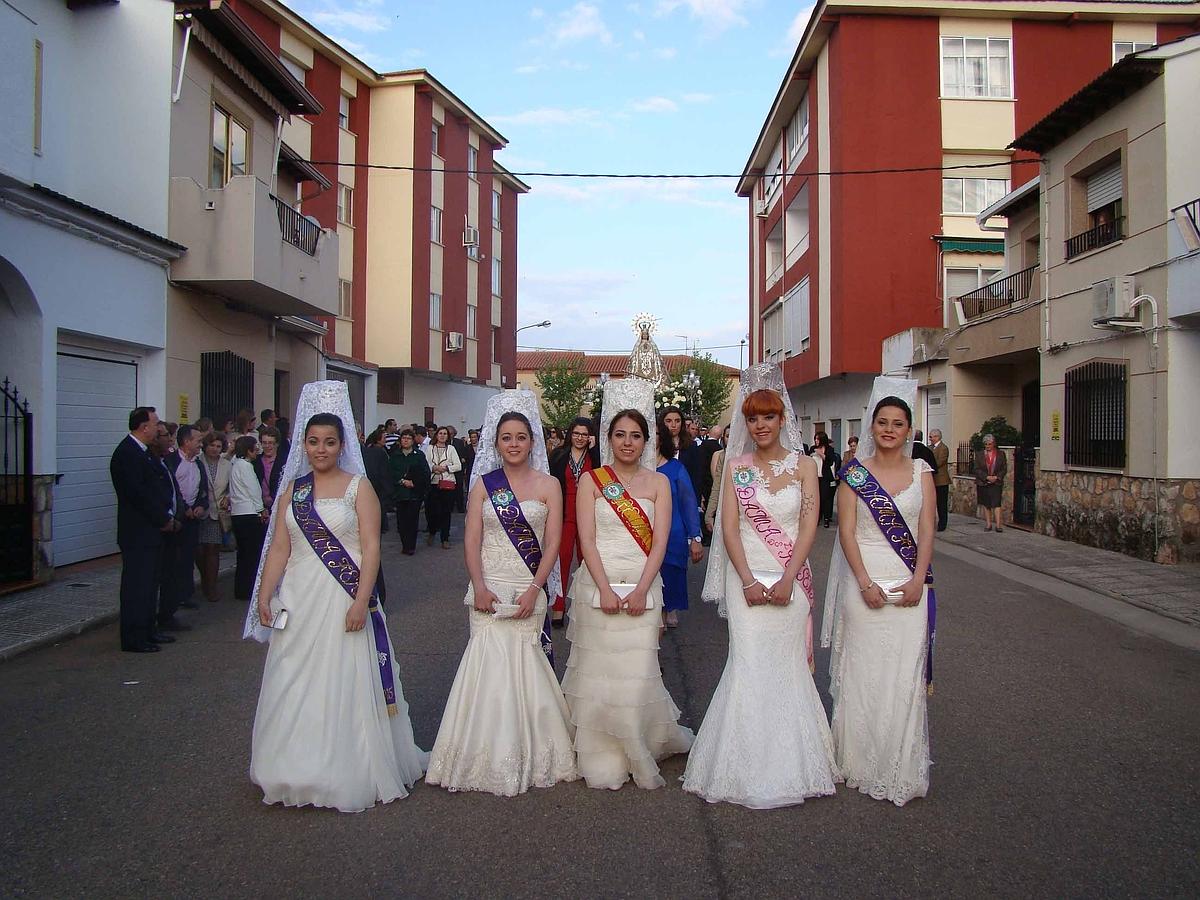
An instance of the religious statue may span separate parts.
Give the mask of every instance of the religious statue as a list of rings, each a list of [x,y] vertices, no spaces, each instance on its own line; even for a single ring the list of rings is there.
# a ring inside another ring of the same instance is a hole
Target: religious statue
[[[634,331],[638,338],[630,354],[627,369],[629,375],[647,380],[659,388],[665,383],[667,374],[660,351],[651,336],[657,325],[656,319],[651,315],[643,313],[636,316],[631,323]]]

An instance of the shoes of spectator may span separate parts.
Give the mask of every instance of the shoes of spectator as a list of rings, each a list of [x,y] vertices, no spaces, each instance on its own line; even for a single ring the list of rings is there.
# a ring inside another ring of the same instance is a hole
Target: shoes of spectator
[[[121,648],[123,652],[142,653],[149,653],[160,652],[160,648],[157,644],[148,642],[144,642],[134,644],[126,645]]]
[[[430,532],[427,536],[427,546],[432,546],[434,539],[434,535]]]
[[[192,630],[192,626],[173,617],[173,618],[165,622],[159,624],[158,629],[161,632],[179,632]]]
[[[451,545],[449,541],[443,541],[442,544],[442,549],[451,549]]]
[[[672,610],[666,613],[665,622],[665,626],[668,628],[677,628],[679,625],[679,617],[677,611]]]
[[[199,609],[199,605],[194,601],[189,599],[181,602],[180,605],[181,608],[191,610],[195,610]]]
[[[402,554],[411,556],[415,555],[415,549],[413,550],[402,550]]]
[[[157,632],[150,635],[149,640],[148,638],[149,643],[157,645],[175,643],[177,639],[172,635],[160,632]]]

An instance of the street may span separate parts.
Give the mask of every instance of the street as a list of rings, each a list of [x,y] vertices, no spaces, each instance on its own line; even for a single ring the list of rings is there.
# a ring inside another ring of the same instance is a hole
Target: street
[[[678,788],[684,756],[664,763],[665,790],[591,791],[580,781],[510,799],[448,792],[419,783],[409,798],[356,815],[265,806],[245,775],[264,647],[239,640],[244,606],[230,600],[189,615],[197,627],[157,655],[120,654],[114,624],[0,665],[0,756],[3,760],[0,896],[313,896],[769,897],[774,896],[1197,896],[1200,892],[1200,716],[1200,654],[1142,634],[981,566],[965,551],[935,557],[940,611],[936,693],[929,708],[934,764],[931,795],[900,810],[841,787],[837,796],[771,812],[708,804]],[[460,516],[452,552],[420,543],[416,557],[402,557],[394,530],[384,538],[390,623],[419,745],[430,748],[466,636]],[[692,608],[662,644],[661,663],[685,724],[698,728],[725,661],[727,635],[714,607],[698,603],[704,567],[692,567]],[[822,594],[834,530],[820,530],[812,559]],[[826,653],[817,651],[818,685],[827,701]],[[559,674],[569,652],[561,631],[556,631]]]

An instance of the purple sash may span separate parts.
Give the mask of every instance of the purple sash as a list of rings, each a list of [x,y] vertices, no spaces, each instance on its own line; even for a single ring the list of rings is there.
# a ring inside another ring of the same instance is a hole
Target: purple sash
[[[917,553],[917,544],[895,501],[867,468],[853,460],[845,466],[839,476],[863,501],[888,542],[910,571],[915,573]],[[936,599],[932,565],[925,575],[924,583],[929,586],[927,593],[928,643],[926,667],[926,680],[929,693],[933,688],[933,654],[935,638],[936,610]]]
[[[310,472],[295,479],[292,496],[292,512],[301,531],[326,568],[352,599],[356,598],[361,575],[360,569],[341,543],[325,524],[316,511],[313,495],[313,474]],[[395,716],[397,712],[394,673],[389,652],[390,648],[386,626],[378,604],[378,592],[373,589],[368,608],[376,645],[376,658],[383,692],[389,716]]]
[[[532,575],[535,576],[543,560],[542,550],[536,534],[526,519],[502,467],[482,475],[482,480],[486,493],[507,536]],[[548,603],[540,639],[541,647],[553,668],[554,660],[550,612]]]

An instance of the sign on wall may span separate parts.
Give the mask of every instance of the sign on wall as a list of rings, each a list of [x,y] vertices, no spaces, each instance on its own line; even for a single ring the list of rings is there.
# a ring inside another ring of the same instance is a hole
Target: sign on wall
[[[179,419],[179,423],[186,423],[190,421],[189,408],[189,395],[185,393],[178,395]]]
[[[1051,417],[1051,440],[1056,441],[1061,440],[1061,413],[1058,411],[1053,411]]]

